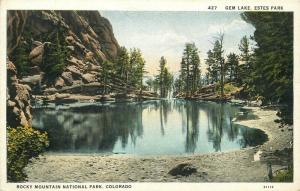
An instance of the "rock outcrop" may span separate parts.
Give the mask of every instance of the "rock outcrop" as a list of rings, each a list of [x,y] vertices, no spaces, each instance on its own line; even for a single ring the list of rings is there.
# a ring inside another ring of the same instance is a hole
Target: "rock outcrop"
[[[101,63],[106,60],[113,61],[117,57],[119,46],[114,36],[111,25],[108,20],[102,17],[98,11],[50,11],[8,11],[7,18],[7,71],[8,75],[7,88],[7,125],[13,127],[31,125],[31,115],[30,94],[36,94],[47,95],[59,92],[75,93],[79,94],[83,92],[86,94],[99,94],[99,87],[103,89],[103,85],[99,81],[99,75],[101,75]],[[63,36],[69,55],[64,64],[64,68],[60,75],[50,83],[44,79],[48,77],[45,72],[45,60],[47,56],[47,46],[56,43],[51,41],[56,34],[61,28],[64,31]],[[17,73],[16,51],[22,44],[29,48],[23,51],[28,59],[29,74],[21,77]]]
[[[28,58],[31,65],[30,71],[40,71],[43,67],[46,49],[48,45],[54,44],[49,37],[53,36],[58,30],[62,29],[65,31],[64,38],[68,50],[70,55],[65,63],[64,70],[60,76],[50,84],[37,84],[44,87],[44,89],[54,87],[58,89],[68,86],[72,86],[74,81],[80,82],[84,84],[98,82],[98,78],[97,73],[101,72],[101,62],[108,60],[113,61],[117,57],[119,46],[114,36],[111,25],[108,20],[102,17],[98,11],[8,11],[8,43],[8,56],[11,61],[15,50],[20,42],[30,45],[32,49],[28,53]],[[40,89],[40,87],[34,87],[34,84],[30,84],[32,89]],[[37,73],[33,74],[28,75],[37,75]],[[47,78],[47,76],[42,77]]]
[[[15,65],[12,62],[8,61],[7,64],[7,99],[6,97],[7,105],[7,126],[11,127],[24,126],[31,126],[31,121],[32,117],[31,114],[30,93],[31,88],[27,85],[20,84],[16,76],[17,73]]]

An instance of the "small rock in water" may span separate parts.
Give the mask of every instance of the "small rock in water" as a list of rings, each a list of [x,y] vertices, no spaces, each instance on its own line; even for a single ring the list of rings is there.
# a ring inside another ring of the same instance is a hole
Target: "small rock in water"
[[[168,172],[168,174],[172,175],[173,176],[177,176],[179,175],[184,176],[188,176],[192,174],[197,172],[197,168],[190,163],[183,163],[181,164],[180,164],[175,167]]]

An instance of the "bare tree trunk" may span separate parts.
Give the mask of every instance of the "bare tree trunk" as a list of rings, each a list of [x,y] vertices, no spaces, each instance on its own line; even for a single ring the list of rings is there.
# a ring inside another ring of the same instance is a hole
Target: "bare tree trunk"
[[[221,62],[221,96],[223,100],[224,97],[224,59],[222,59]]]

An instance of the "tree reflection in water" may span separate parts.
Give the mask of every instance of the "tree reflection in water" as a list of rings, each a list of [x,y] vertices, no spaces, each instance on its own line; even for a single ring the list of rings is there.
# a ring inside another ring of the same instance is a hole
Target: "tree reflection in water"
[[[240,110],[239,107],[228,104],[223,104],[203,102],[179,100],[162,100],[136,103],[119,103],[103,105],[102,104],[80,105],[76,105],[66,109],[34,109],[33,116],[33,125],[48,132],[50,141],[50,150],[58,152],[113,152],[117,144],[124,150],[133,153],[141,154],[146,153],[173,154],[203,152],[214,152],[223,150],[234,149],[257,145],[267,140],[267,136],[261,131],[234,124],[232,120]],[[152,146],[157,144],[159,148],[148,149]]]

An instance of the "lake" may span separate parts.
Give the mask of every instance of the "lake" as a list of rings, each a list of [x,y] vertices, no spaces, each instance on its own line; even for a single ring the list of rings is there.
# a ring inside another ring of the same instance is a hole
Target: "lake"
[[[33,127],[48,132],[50,143],[49,152],[74,153],[111,153],[145,155],[180,155],[198,153],[205,153],[234,150],[261,144],[267,140],[267,136],[263,131],[236,124],[232,121],[256,118],[249,110],[243,109],[239,106],[227,103],[218,103],[173,99],[169,100],[163,100],[143,102],[119,103],[77,103],[52,107],[33,108]]]

